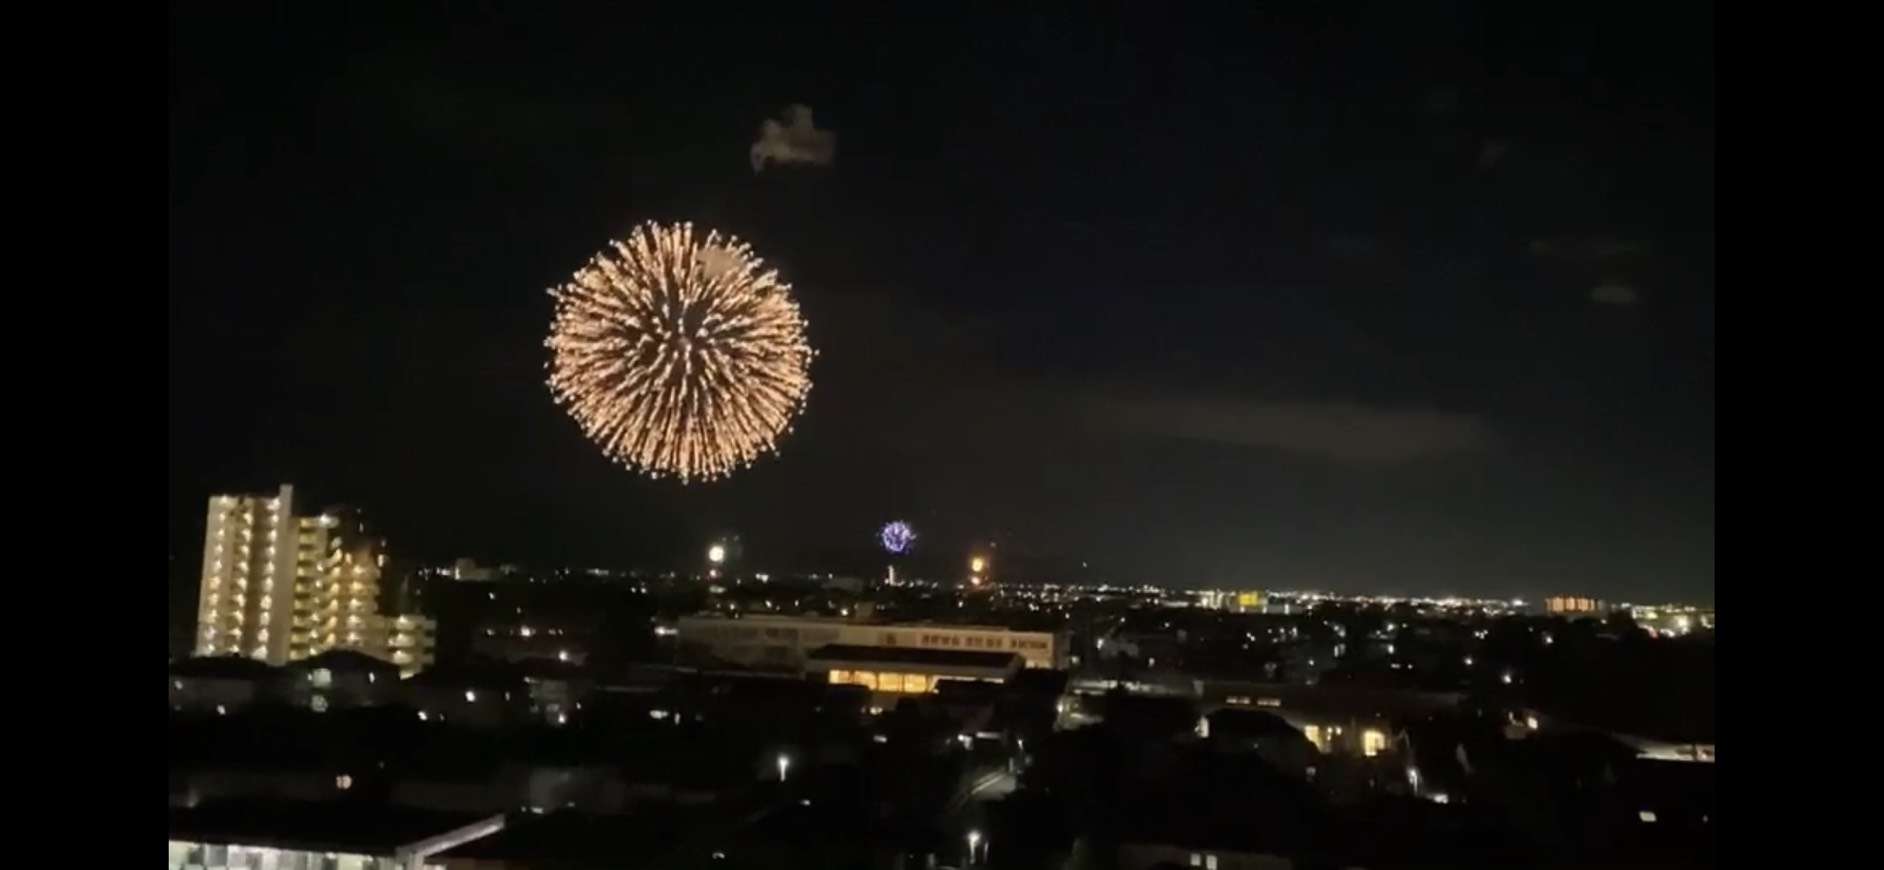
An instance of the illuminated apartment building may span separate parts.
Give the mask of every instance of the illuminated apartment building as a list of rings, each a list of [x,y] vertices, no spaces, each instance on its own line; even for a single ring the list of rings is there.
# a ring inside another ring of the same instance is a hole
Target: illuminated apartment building
[[[290,658],[302,658],[333,650],[355,650],[396,664],[407,677],[432,663],[437,625],[433,620],[414,614],[381,614],[382,582],[388,557],[386,539],[372,534],[363,516],[351,509],[335,508],[317,517],[301,519],[307,549],[320,554],[310,578],[300,588],[306,595],[297,597],[297,618],[302,617],[301,604],[306,603],[305,622],[297,621],[296,647]]]
[[[292,511],[292,487],[284,484],[275,495],[213,495],[208,504],[197,626],[193,647],[197,656],[242,655],[280,665],[289,658],[294,593],[296,589],[298,537]]]
[[[294,516],[291,486],[283,485],[276,495],[221,495],[210,498],[196,644],[196,655],[243,655],[278,665],[337,649],[354,650],[398,664],[407,676],[431,664],[435,644],[436,622],[415,614],[381,614],[380,607],[381,580],[387,560],[385,539],[372,535],[359,513],[341,508],[314,516]]]

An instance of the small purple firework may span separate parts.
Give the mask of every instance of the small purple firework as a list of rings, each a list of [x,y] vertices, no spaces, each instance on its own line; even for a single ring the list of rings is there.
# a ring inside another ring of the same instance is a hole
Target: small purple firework
[[[879,537],[880,542],[885,550],[892,554],[903,554],[909,550],[917,536],[911,527],[903,521],[894,521],[887,524],[880,530]]]

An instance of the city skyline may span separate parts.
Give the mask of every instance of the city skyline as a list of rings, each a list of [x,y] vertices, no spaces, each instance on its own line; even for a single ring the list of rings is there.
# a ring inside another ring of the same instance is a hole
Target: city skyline
[[[554,565],[677,567],[697,563],[707,540],[737,531],[751,561],[803,569],[876,557],[874,531],[900,517],[923,532],[914,558],[961,559],[970,543],[1122,581],[1225,586],[1247,577],[1342,592],[1713,601],[1712,47],[1670,58],[1660,46],[1685,25],[1654,12],[1627,35],[1581,20],[1548,37],[1495,8],[1467,6],[1456,16],[1387,9],[1337,39],[1313,12],[1275,13],[1247,44],[1216,35],[1235,15],[1147,27],[1109,21],[1064,26],[1026,17],[979,31],[903,10],[881,22],[750,21],[711,59],[650,43],[643,52],[597,52],[612,14],[539,16],[521,36],[500,13],[433,28],[411,12],[178,14],[173,29],[170,451],[172,579],[195,582],[205,497],[294,483],[321,503],[361,504],[413,557]],[[645,481],[611,466],[542,390],[550,288],[599,246],[642,220],[697,220],[753,242],[796,288],[810,325],[818,387],[778,456],[705,487]],[[818,147],[802,150],[774,120],[801,102]],[[1474,60],[1435,62],[1406,47],[1423,41],[1471,46]],[[769,50],[798,44],[805,64],[775,76]],[[722,82],[675,93],[659,84],[680,70]],[[889,51],[925,31],[921,50]]]

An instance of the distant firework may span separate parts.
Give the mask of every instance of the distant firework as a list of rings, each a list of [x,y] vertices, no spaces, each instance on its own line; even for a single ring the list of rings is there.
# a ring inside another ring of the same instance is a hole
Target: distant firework
[[[613,461],[652,477],[678,476],[682,481],[722,478],[770,451],[802,410],[811,385],[808,368],[814,354],[805,337],[806,324],[787,285],[738,239],[713,232],[699,239],[690,223],[663,226],[652,222],[636,227],[624,242],[614,242],[563,285],[550,290],[557,310],[546,345],[552,352],[548,385],[554,397]]]
[[[916,538],[916,534],[907,523],[900,521],[895,521],[886,525],[880,530],[879,539],[884,549],[892,554],[902,554],[908,551]]]

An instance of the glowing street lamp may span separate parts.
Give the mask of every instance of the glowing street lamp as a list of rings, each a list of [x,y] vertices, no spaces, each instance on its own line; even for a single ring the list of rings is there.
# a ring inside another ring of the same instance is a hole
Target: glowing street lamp
[[[975,863],[975,852],[982,838],[981,833],[977,830],[970,830],[966,836],[968,848],[968,855],[967,864],[971,864]]]
[[[776,762],[779,774],[779,781],[782,783],[786,781],[790,760],[786,754],[781,754],[777,757]]]
[[[715,543],[709,547],[707,554],[707,558],[709,562],[716,566],[722,564],[726,557],[726,548],[721,544]]]
[[[986,566],[986,560],[980,556],[973,556],[970,561],[971,574],[979,574],[983,572]]]

